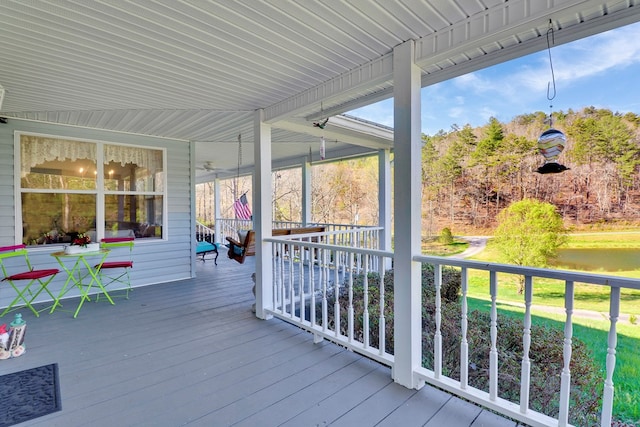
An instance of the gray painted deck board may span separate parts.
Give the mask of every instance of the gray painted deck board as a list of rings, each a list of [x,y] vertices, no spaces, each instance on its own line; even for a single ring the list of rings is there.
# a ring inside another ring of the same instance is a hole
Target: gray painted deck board
[[[197,263],[198,278],[134,289],[129,299],[117,299],[115,306],[105,302],[86,302],[76,320],[69,311],[44,312],[38,319],[21,309],[28,326],[26,337],[27,352],[21,357],[0,362],[0,375],[55,362],[59,364],[62,401],[62,411],[21,424],[25,426],[230,426],[314,426],[318,425],[373,426],[447,425],[447,427],[512,426],[516,424],[429,386],[419,391],[404,388],[391,381],[390,369],[327,341],[314,345],[312,335],[277,319],[262,322],[251,313],[252,259],[242,266],[221,256],[217,267],[210,261]],[[64,309],[74,311],[79,300],[64,300]],[[0,320],[1,324],[12,320],[11,314]]]

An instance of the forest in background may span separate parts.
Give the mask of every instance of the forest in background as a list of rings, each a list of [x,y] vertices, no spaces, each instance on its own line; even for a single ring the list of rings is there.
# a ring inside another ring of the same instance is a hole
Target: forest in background
[[[568,227],[579,229],[632,227],[640,223],[640,116],[634,113],[621,114],[605,109],[586,107],[579,111],[554,112],[553,127],[565,133],[568,142],[558,161],[570,169],[562,173],[541,175],[535,171],[545,162],[537,150],[537,138],[549,127],[547,114],[540,112],[516,116],[510,123],[502,123],[493,117],[483,127],[453,126],[449,132],[442,131],[433,136],[423,135],[422,162],[422,212],[424,236],[437,235],[443,227],[448,227],[456,234],[491,234],[497,213],[511,203],[528,197],[555,204]],[[312,165],[312,206],[314,222],[378,225],[378,163],[377,156]],[[273,220],[299,221],[301,209],[301,171],[297,169],[275,171],[273,175]],[[221,182],[223,217],[233,217],[231,206],[235,187],[237,195],[247,191],[250,200],[251,177],[241,177]],[[213,184],[198,184],[197,218],[204,223],[213,223]]]

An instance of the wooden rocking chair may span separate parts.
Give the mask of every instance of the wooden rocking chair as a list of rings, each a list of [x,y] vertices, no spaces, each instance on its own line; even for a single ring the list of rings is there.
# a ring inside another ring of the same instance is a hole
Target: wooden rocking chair
[[[241,264],[243,264],[247,256],[255,256],[255,232],[252,230],[248,230],[244,239],[242,242],[240,242],[228,236],[226,237],[228,250],[228,257],[236,261]]]

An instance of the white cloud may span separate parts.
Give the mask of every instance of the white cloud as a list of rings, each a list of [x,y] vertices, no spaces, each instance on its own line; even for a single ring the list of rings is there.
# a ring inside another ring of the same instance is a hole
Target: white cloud
[[[640,24],[636,24],[597,35],[568,44],[551,48],[551,56],[556,82],[568,84],[613,70],[640,63],[640,44],[636,42],[640,37]],[[535,68],[525,69],[515,75],[515,79],[521,82],[522,88],[530,90],[539,90],[546,87],[547,83],[551,81],[551,71],[549,61],[548,51],[537,54],[540,58],[534,63]]]
[[[491,117],[497,117],[498,113],[495,109],[485,106],[479,112],[479,116],[483,118],[483,123],[487,123]]]
[[[465,108],[457,107],[453,107],[455,108],[450,108],[448,111],[448,117],[449,117],[455,120],[455,119],[459,119],[460,117],[464,116],[467,110]]]
[[[423,131],[432,134],[441,128],[447,130],[454,123],[461,126],[467,123],[476,126],[486,124],[490,117],[496,117],[502,121],[507,121],[519,114],[551,108],[547,99],[547,85],[552,81],[547,49],[535,54],[472,73],[423,89]],[[580,108],[586,105],[616,102],[621,105],[608,105],[615,110],[626,111],[636,111],[640,97],[632,97],[637,85],[635,81],[625,79],[617,82],[606,75],[633,75],[633,70],[640,65],[640,23],[638,23],[567,44],[552,47],[551,53],[559,97],[554,102],[556,108]],[[393,125],[392,102],[384,102],[374,106],[366,107],[367,114],[361,116],[389,126]],[[625,99],[606,93],[606,87],[616,88],[620,92],[620,87],[625,87]]]
[[[640,63],[640,24],[635,24],[564,45],[551,47],[551,55],[556,85],[566,87],[579,81],[617,69]],[[522,104],[525,98],[538,98],[546,94],[548,84],[552,84],[552,77],[548,51],[544,50],[521,60],[517,60],[465,75],[452,80],[456,88],[478,95],[491,94],[506,103]],[[553,95],[553,87],[550,85],[550,95]]]

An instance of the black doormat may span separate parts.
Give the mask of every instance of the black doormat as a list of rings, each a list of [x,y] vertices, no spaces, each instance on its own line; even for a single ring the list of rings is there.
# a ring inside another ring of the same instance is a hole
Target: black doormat
[[[0,427],[7,427],[61,410],[58,371],[57,363],[0,376]]]

